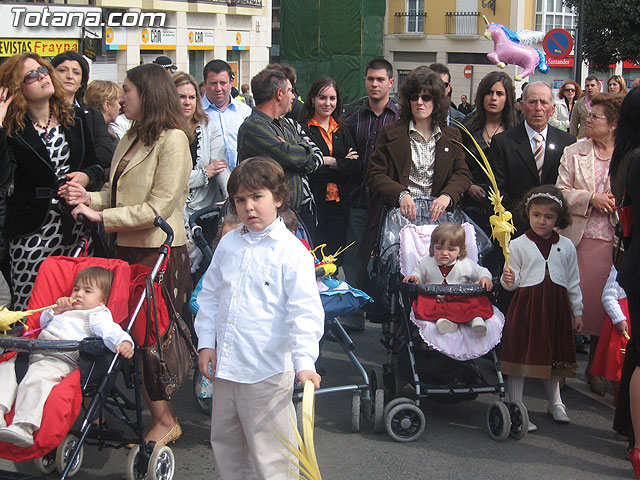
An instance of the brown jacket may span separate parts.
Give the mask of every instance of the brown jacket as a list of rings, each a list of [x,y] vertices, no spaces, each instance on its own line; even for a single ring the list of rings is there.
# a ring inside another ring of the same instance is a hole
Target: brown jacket
[[[369,160],[366,179],[371,195],[371,202],[368,212],[367,224],[360,251],[363,269],[361,279],[377,238],[383,205],[394,208],[399,206],[398,199],[401,192],[407,189],[412,159],[409,135],[409,122],[399,121],[384,126],[378,137],[375,150]],[[453,208],[470,185],[470,173],[466,164],[464,151],[458,142],[461,142],[461,133],[453,127],[441,127],[442,134],[436,145],[436,153],[432,189],[432,195],[437,197],[442,194],[447,194],[453,199]]]

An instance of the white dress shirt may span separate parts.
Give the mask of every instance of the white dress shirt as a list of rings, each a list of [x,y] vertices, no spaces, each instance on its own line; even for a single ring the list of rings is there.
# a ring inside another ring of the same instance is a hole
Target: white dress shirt
[[[538,132],[531,128],[525,120],[524,125],[529,139],[531,148],[533,153],[535,153],[537,145],[537,141],[533,138],[536,134],[540,134],[543,138],[543,143],[546,144],[547,137],[548,131],[548,124],[542,132]],[[552,145],[548,147],[552,149],[555,147]]]
[[[279,373],[290,371],[315,370],[314,364],[318,356],[320,339],[324,329],[324,312],[316,284],[313,256],[285,226],[280,217],[266,235],[256,241],[243,226],[224,235],[217,248],[212,261],[204,277],[202,289],[197,298],[200,309],[195,320],[194,327],[198,337],[198,349],[209,348],[216,349],[217,363],[215,377],[240,383],[257,383]]]
[[[627,319],[620,306],[619,301],[620,300],[627,297],[626,293],[622,287],[618,283],[616,279],[618,273],[614,265],[613,267],[612,265],[610,273],[602,293],[602,302],[605,310],[614,325],[626,320]]]
[[[209,119],[215,123],[222,133],[226,149],[227,159],[228,165],[231,170],[237,165],[237,139],[239,127],[252,112],[252,108],[242,102],[236,100],[230,96],[230,102],[222,111],[214,104],[210,102],[205,94],[201,100],[202,106]]]

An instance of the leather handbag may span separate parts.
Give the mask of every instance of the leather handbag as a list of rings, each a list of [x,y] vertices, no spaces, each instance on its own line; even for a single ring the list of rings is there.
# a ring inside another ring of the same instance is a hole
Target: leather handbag
[[[147,306],[146,310],[147,324],[147,330],[144,343],[141,349],[144,383],[150,399],[154,401],[171,399],[181,386],[195,363],[197,352],[192,342],[189,329],[175,308],[165,285],[161,284],[161,290],[169,315],[169,324],[165,332],[160,336],[158,325],[158,308],[154,286],[148,277],[146,283],[146,294]],[[148,346],[147,342],[151,328],[154,328],[156,341]]]
[[[619,271],[624,257],[625,249],[629,246],[633,229],[633,223],[632,206],[629,202],[625,202],[626,198],[626,188],[621,202],[621,206],[616,208],[616,214],[618,221],[614,229],[613,254],[613,263]]]

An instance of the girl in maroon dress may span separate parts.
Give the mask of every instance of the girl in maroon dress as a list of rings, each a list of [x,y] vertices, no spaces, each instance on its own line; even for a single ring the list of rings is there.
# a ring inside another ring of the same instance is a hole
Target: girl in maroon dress
[[[435,228],[431,236],[429,256],[424,257],[412,273],[404,278],[404,282],[439,284],[467,284],[478,283],[489,291],[493,288],[490,271],[466,257],[465,232],[462,226],[454,223],[444,223]],[[471,296],[452,296],[420,294],[413,307],[416,319],[436,322],[436,328],[440,334],[453,333],[458,329],[458,325],[468,323],[477,337],[485,337],[487,330],[485,320],[494,314],[492,305],[485,295]]]
[[[502,286],[507,290],[516,291],[507,314],[500,357],[502,371],[508,375],[507,385],[511,400],[523,402],[524,377],[543,378],[549,402],[547,411],[556,422],[569,423],[569,417],[560,395],[559,377],[574,377],[577,367],[573,339],[573,331],[580,332],[582,328],[582,296],[579,285],[580,280],[575,247],[569,239],[558,234],[554,229],[568,226],[570,219],[566,203],[560,191],[553,186],[545,185],[532,189],[524,198],[524,210],[532,229],[510,243],[509,267],[504,269],[501,279]],[[530,420],[529,431],[534,431],[538,428]]]

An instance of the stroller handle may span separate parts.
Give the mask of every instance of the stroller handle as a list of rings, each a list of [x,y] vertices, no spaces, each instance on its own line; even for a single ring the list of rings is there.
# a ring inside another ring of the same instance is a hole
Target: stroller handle
[[[487,293],[485,289],[479,284],[455,284],[451,285],[427,284],[401,283],[401,290],[406,293],[421,293],[435,295],[475,295]]]
[[[170,246],[172,244],[174,237],[173,231],[171,227],[161,216],[157,216],[154,221],[154,226],[159,227],[167,236],[165,243]]]

